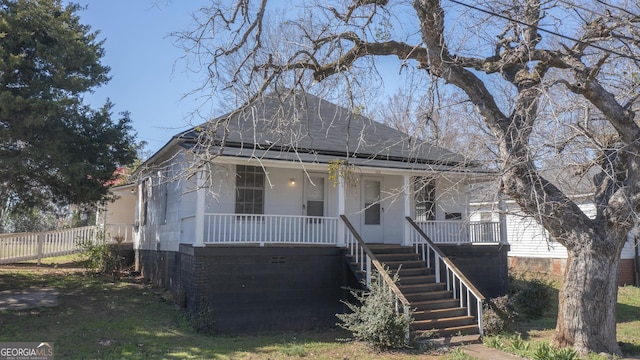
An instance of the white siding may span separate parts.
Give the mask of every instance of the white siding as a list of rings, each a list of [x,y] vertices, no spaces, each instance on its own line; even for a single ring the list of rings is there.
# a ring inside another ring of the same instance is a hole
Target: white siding
[[[546,232],[532,217],[528,217],[517,214],[511,213],[506,216],[507,220],[507,237],[510,247],[509,256],[520,257],[567,258],[566,248],[554,241],[551,241]]]
[[[567,252],[565,247],[548,237],[546,230],[531,217],[525,216],[512,203],[509,207],[509,212],[506,216],[508,241],[510,245],[510,250],[508,256],[515,257],[554,258],[567,258]],[[497,219],[498,216],[497,205],[493,204],[486,204],[481,206],[475,206],[471,221],[479,221],[481,212],[490,211],[494,213],[491,219]],[[621,256],[622,259],[630,259],[634,258],[633,240],[632,239],[626,243]],[[595,216],[595,206],[589,202],[583,202],[578,205],[587,216],[591,217]]]

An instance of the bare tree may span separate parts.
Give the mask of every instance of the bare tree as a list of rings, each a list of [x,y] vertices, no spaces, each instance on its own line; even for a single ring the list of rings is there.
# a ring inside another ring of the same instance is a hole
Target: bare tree
[[[413,81],[408,81],[400,86],[392,96],[385,99],[378,104],[373,105],[371,117],[377,121],[410,135],[424,142],[453,151],[459,154],[468,154],[474,162],[483,162],[486,167],[496,168],[494,162],[497,148],[490,133],[482,126],[483,122],[467,98],[454,89],[448,89],[442,93],[432,84],[420,84]],[[465,119],[465,126],[460,126],[460,119]]]
[[[199,24],[194,31],[177,36],[189,53],[190,65],[196,64],[208,77],[202,88],[211,91],[225,90],[243,104],[266,92],[284,88],[339,94],[355,109],[382,83],[381,60],[388,67],[390,56],[397,59],[397,72],[410,71],[459,88],[470,101],[496,144],[502,192],[512,197],[526,214],[536,217],[553,238],[567,248],[569,256],[559,303],[559,315],[554,342],[560,346],[573,346],[581,351],[617,353],[615,306],[617,298],[617,278],[620,253],[630,229],[637,223],[640,200],[640,128],[636,122],[638,91],[640,23],[639,4],[603,1],[543,0],[412,0],[301,1],[290,6],[284,15],[275,16],[279,2],[240,0],[233,2],[216,2],[199,13]],[[541,155],[549,159],[551,155],[569,159],[585,171],[598,166],[599,174],[593,178],[597,214],[593,219],[584,214],[569,196],[540,174]],[[458,118],[459,126],[465,126],[467,119]]]

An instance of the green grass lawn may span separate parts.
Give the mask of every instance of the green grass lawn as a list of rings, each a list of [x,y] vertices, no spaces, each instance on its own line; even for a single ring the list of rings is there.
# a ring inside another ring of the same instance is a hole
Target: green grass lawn
[[[348,334],[335,329],[301,333],[285,333],[239,336],[205,335],[195,332],[181,309],[175,306],[169,293],[149,286],[138,279],[124,279],[114,282],[108,277],[94,275],[79,267],[80,255],[69,256],[44,260],[42,267],[31,263],[0,267],[0,290],[21,289],[40,286],[55,287],[60,293],[58,306],[20,311],[0,311],[0,341],[46,341],[54,343],[56,358],[61,359],[291,359],[298,358],[327,359],[471,359],[459,350],[439,351],[414,349],[401,352],[376,352],[362,343],[348,340]],[[551,302],[552,306],[542,319],[517,323],[512,332],[501,336],[488,338],[487,342],[500,343],[503,350],[531,358],[538,345],[549,341],[554,331],[557,301],[557,290]],[[618,316],[618,338],[625,354],[640,355],[640,289],[633,287],[621,287],[619,293]]]
[[[557,277],[547,278],[553,286],[553,295],[550,301],[550,307],[541,319],[522,321],[516,322],[510,331],[502,335],[489,337],[484,339],[484,344],[527,358],[532,358],[537,347],[544,343],[548,344],[554,333],[556,324],[558,299],[558,291],[561,279]],[[629,286],[619,287],[617,310],[617,339],[624,354],[628,356],[640,356],[640,288]],[[589,358],[599,359],[598,355],[594,355]]]
[[[32,264],[0,267],[0,290],[21,289],[39,286],[53,286],[60,291],[59,306],[21,311],[0,311],[0,342],[11,341],[46,341],[54,343],[56,359],[279,359],[283,358],[344,359],[436,359],[438,354],[433,351],[414,351],[377,353],[361,343],[347,340],[348,334],[332,329],[320,332],[269,334],[249,336],[232,336],[206,335],[195,332],[181,309],[177,308],[167,292],[150,287],[138,279],[124,279],[113,282],[109,277],[96,276],[76,267],[78,258],[73,256],[62,259],[48,260],[46,265],[37,267]],[[459,353],[453,352],[439,358],[459,358]]]

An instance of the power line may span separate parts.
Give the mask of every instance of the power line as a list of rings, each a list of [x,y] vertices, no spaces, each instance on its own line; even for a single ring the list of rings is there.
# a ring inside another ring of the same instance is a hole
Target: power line
[[[571,7],[579,9],[588,12],[597,16],[602,16],[602,13],[592,9],[577,4],[566,0],[555,0],[565,4]],[[627,10],[622,8],[605,2],[601,0],[595,0],[600,3],[606,7],[610,7],[622,11],[635,18],[640,18],[639,16]],[[638,27],[629,22],[628,26],[638,29]]]
[[[606,6],[614,8],[620,11],[622,11],[634,17],[638,18],[639,16],[636,14],[634,14],[629,11],[628,10],[618,6],[611,4],[604,2],[606,1],[600,0],[595,0],[598,2]]]
[[[636,61],[640,61],[640,58],[639,58],[619,52],[618,51],[605,48],[596,44],[588,43],[578,39],[565,35],[559,33],[551,30],[547,30],[536,25],[529,24],[519,20],[511,18],[507,16],[496,13],[496,12],[481,8],[473,5],[467,4],[457,0],[448,0],[451,2],[483,13],[494,16],[528,27],[536,29],[538,31],[546,33],[553,35],[582,44],[613,54]]]

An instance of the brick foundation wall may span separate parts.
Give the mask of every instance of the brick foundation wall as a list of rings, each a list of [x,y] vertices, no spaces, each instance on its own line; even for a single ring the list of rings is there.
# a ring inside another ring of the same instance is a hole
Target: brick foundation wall
[[[634,259],[621,259],[620,263],[619,282],[620,285],[635,285],[635,276]]]
[[[510,246],[498,245],[443,245],[439,244],[438,246],[456,266],[464,274],[485,297],[491,298],[503,295],[508,292],[508,259],[507,254]]]
[[[550,258],[537,258],[515,257],[509,257],[509,267],[521,271],[532,271],[550,273],[555,275],[562,276],[566,267],[566,259]],[[634,259],[620,259],[619,285],[635,285],[635,276]]]
[[[225,333],[246,333],[275,330],[282,331],[306,330],[332,326],[337,322],[334,314],[347,311],[341,301],[349,295],[344,288],[349,280],[348,271],[341,249],[334,247],[194,247],[181,244],[179,252],[167,252],[141,251],[139,255],[142,274],[156,285],[170,289],[191,314],[208,307],[213,310],[216,330]]]

